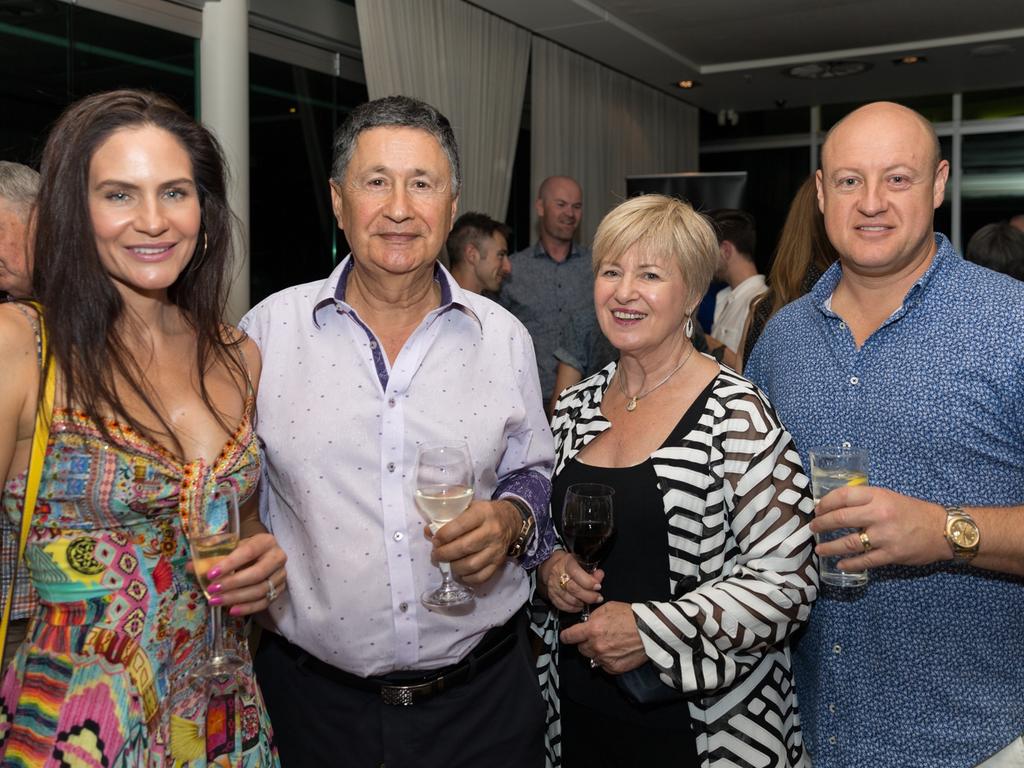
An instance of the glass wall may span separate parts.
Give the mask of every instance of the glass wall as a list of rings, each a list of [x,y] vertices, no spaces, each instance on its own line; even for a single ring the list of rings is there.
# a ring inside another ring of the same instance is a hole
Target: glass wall
[[[347,249],[343,236],[336,228],[327,183],[334,130],[351,108],[367,99],[366,86],[327,74],[256,55],[250,55],[250,251],[251,299],[253,303],[280,288],[326,276]],[[92,92],[135,86],[167,94],[192,115],[199,109],[197,39],[54,0],[42,0],[19,7],[19,13],[0,16],[0,139],[0,157],[37,167],[49,127],[69,103]]]
[[[934,123],[939,134],[943,157],[951,161],[951,173],[945,201],[936,212],[935,229],[948,235],[961,252],[972,234],[982,225],[1024,213],[1024,88],[926,96],[900,101],[917,110]],[[820,111],[821,134],[812,138],[809,128],[783,136],[771,135],[709,139],[702,129],[701,170],[747,170],[751,179],[751,209],[758,219],[761,244],[775,243],[782,220],[789,198],[779,200],[794,179],[811,171],[811,141],[822,142],[825,132],[858,104],[821,105]],[[780,127],[788,125],[782,110],[760,113],[764,119],[741,113],[738,124],[750,123]],[[703,113],[702,128],[715,120],[715,116]],[[723,130],[716,126],[711,135],[721,138]],[[760,247],[759,260],[763,260],[767,251]],[[959,109],[960,121],[954,119]],[[959,152],[960,163],[954,162]]]
[[[325,277],[348,250],[342,233],[336,228],[328,185],[334,130],[352,108],[368,99],[365,86],[318,72],[255,55],[250,55],[250,210],[251,300],[253,304],[280,288]]]
[[[0,16],[0,115],[0,158],[24,163],[36,167],[48,129],[68,103],[95,91],[124,87],[142,87],[168,94],[193,113],[196,96],[196,42],[191,38],[53,0],[24,4],[23,12]]]
[[[991,222],[1005,221],[1016,215],[1024,213],[1024,131],[1017,132],[970,135],[963,137],[962,152],[963,175],[961,183],[962,227],[964,246],[979,228]]]

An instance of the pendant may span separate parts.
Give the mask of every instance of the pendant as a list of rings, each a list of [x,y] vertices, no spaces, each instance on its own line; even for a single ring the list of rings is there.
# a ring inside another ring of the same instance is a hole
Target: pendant
[[[626,409],[629,413],[635,410],[637,406],[637,397],[633,396],[626,405]]]

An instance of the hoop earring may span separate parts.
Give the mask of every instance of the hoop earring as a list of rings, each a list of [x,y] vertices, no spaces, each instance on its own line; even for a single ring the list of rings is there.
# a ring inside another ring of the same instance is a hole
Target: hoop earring
[[[188,272],[192,272],[196,270],[206,257],[208,249],[208,234],[204,229],[203,236],[203,243],[202,252],[197,256],[194,254],[188,268]]]
[[[687,318],[686,323],[684,327],[684,333],[688,338],[692,338],[694,331],[694,327],[692,319],[692,316]]]

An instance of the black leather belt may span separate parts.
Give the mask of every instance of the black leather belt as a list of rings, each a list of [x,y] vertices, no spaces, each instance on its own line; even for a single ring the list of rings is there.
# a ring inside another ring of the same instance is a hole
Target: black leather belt
[[[264,631],[263,642],[273,642],[299,666],[341,685],[377,694],[385,704],[393,706],[410,706],[456,686],[464,684],[505,657],[517,645],[520,613],[503,625],[489,630],[465,659],[454,665],[424,672],[400,672],[380,677],[362,678],[321,661],[274,632]]]

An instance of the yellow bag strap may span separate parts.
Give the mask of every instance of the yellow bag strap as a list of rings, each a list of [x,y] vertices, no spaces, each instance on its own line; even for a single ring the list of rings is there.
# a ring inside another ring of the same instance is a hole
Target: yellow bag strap
[[[55,366],[51,360],[47,365],[47,340],[41,310],[37,305],[39,321],[39,333],[41,360],[46,372],[46,377],[41,400],[38,404],[26,484],[24,504],[21,516],[18,557],[7,591],[0,627],[0,659],[2,659],[6,644],[8,628],[14,600],[15,585],[18,569],[24,556],[39,489],[41,475],[49,438],[49,429],[54,399],[55,385]]]

